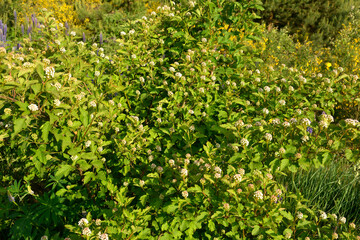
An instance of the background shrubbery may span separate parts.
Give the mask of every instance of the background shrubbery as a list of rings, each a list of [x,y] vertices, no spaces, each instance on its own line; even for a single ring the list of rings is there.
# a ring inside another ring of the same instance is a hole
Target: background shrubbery
[[[351,14],[358,9],[359,4],[359,0],[339,0],[335,1],[319,0],[312,0],[308,1],[298,0],[283,1],[279,0],[264,0],[264,10],[260,14],[264,22],[270,27],[276,27],[281,28],[288,27],[290,34],[296,34],[298,40],[304,41],[308,39],[321,44],[327,44],[331,39],[335,38],[340,29],[349,22]]]
[[[65,3],[74,14],[72,18],[59,20],[57,6],[37,10],[25,23],[14,21],[0,47],[0,112],[0,160],[1,182],[0,234],[10,239],[184,239],[338,239],[357,239],[359,221],[354,211],[359,189],[358,183],[359,129],[357,104],[359,85],[355,61],[358,55],[356,35],[357,11],[352,14],[350,22],[328,46],[320,47],[312,41],[301,41],[284,29],[278,30],[258,23],[258,12],[268,7],[259,1],[240,3],[236,1],[204,1],[161,4],[157,2],[139,2],[127,5],[130,1],[111,1],[87,7],[85,2]],[[350,52],[341,47],[344,43],[354,46]],[[120,11],[119,7],[132,11],[131,15]]]

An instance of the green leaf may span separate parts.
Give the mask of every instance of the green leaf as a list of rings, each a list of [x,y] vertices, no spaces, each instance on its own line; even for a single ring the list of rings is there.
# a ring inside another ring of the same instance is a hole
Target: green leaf
[[[62,196],[67,192],[67,189],[63,189],[65,188],[58,190],[56,193],[56,195],[61,197]]]
[[[282,159],[281,162],[280,166],[280,170],[282,171],[286,168],[288,167],[289,163],[289,159]]]
[[[259,234],[260,230],[260,226],[259,225],[255,225],[254,229],[252,231],[252,235],[255,236]]]
[[[12,139],[23,129],[27,126],[25,126],[26,124],[25,119],[23,118],[19,118],[15,120],[14,123],[14,131],[12,135]]]
[[[35,94],[36,96],[41,90],[42,85],[39,83],[32,85],[31,87]]]
[[[293,216],[291,215],[292,214],[286,211],[280,211],[280,214],[286,218],[291,221],[293,220]]]
[[[140,239],[148,239],[149,237],[150,235],[151,237],[151,230],[148,228],[144,229],[138,234],[140,235],[136,236]]]
[[[39,75],[42,80],[44,79],[44,73],[43,66],[41,64],[37,64],[36,69],[36,71]]]
[[[81,108],[80,109],[80,120],[86,128],[88,126],[89,122],[89,117],[88,113],[85,109]]]
[[[353,154],[351,150],[352,149],[346,149],[345,152],[345,157],[349,160],[351,160],[353,156]]]
[[[214,232],[216,229],[215,223],[211,220],[208,222],[208,227],[211,232]]]
[[[84,180],[83,179],[84,184],[88,183],[89,181],[95,179],[95,174],[92,172],[87,172],[83,175],[85,175]]]
[[[57,172],[55,173],[55,177],[57,178],[61,178],[65,176],[68,176],[69,174],[73,169],[74,168],[70,165],[61,165]]]
[[[290,165],[288,168],[291,172],[296,173],[298,171],[298,167],[294,165]]]
[[[48,138],[49,132],[51,127],[50,122],[47,122],[41,126],[42,132],[42,136],[41,136],[44,141],[47,142],[48,142]]]

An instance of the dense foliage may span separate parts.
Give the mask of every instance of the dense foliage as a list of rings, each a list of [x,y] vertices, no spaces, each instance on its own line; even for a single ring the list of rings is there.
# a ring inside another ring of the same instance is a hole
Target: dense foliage
[[[359,0],[337,0],[333,1],[323,0],[312,0],[308,1],[300,0],[290,0],[286,1],[278,0],[264,0],[264,10],[260,14],[264,22],[271,27],[277,27],[282,28],[287,26],[291,34],[297,34],[299,40],[304,40],[308,38],[313,41],[323,44],[328,44],[330,39],[335,37],[344,24],[347,24],[349,20],[349,16],[359,7]]]
[[[0,49],[0,112],[0,159],[1,183],[0,234],[10,239],[253,239],[355,239],[359,233],[353,216],[335,215],[309,204],[300,191],[287,191],[282,176],[292,176],[295,184],[294,173],[320,167],[341,159],[349,165],[357,161],[359,154],[359,124],[356,119],[333,117],[337,105],[357,101],[360,86],[357,75],[341,67],[331,68],[323,65],[316,69],[304,69],[295,61],[284,64],[270,56],[278,49],[263,39],[275,39],[257,21],[256,12],[264,8],[259,1],[198,0],[160,6],[146,17],[122,23],[116,39],[108,39],[102,32],[94,42],[68,25],[57,21],[49,10],[43,9],[29,21],[28,31],[22,32],[19,26],[9,29],[8,37]],[[281,39],[278,43],[294,46],[287,36],[277,35]],[[286,57],[286,53],[278,53],[279,58]],[[341,215],[347,211],[336,211]]]

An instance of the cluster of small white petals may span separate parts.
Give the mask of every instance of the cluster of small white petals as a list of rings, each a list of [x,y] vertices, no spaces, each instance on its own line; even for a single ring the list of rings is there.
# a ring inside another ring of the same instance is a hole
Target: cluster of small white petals
[[[284,121],[282,125],[285,127],[290,127],[290,123],[286,121],[285,122]]]
[[[101,234],[101,232],[98,233],[98,238],[101,240],[109,240],[108,234],[104,233]]]
[[[327,214],[324,212],[323,211],[320,215],[320,219],[324,220],[327,219]]]
[[[234,179],[236,183],[240,183],[242,179],[242,175],[240,174],[235,174],[234,177]]]
[[[263,198],[263,193],[259,190],[254,192],[254,197],[259,200],[262,200]]]
[[[43,70],[45,70],[46,77],[48,78],[52,77],[50,78],[53,78],[55,73],[55,69],[52,67],[47,67]]]
[[[270,122],[274,125],[279,125],[280,123],[280,119],[276,118],[274,119]]]
[[[241,145],[247,147],[249,145],[249,141],[247,139],[243,138],[242,140],[241,138],[241,142],[240,140]]]
[[[97,105],[95,100],[92,101],[88,104],[92,107],[96,107]]]
[[[279,100],[279,104],[283,106],[287,103],[286,102],[285,100]]]
[[[301,74],[299,78],[300,80],[300,82],[305,83],[307,82],[306,78],[304,78]]]
[[[87,227],[83,229],[82,234],[86,236],[90,236],[92,232],[88,227]]]
[[[182,177],[184,177],[188,176],[188,170],[183,168],[184,169],[181,169],[180,173]]]
[[[79,222],[78,221],[78,225],[81,227],[85,227],[84,226],[88,225],[89,222],[88,221],[86,218],[81,218]]]
[[[301,123],[305,125],[306,126],[310,126],[311,122],[308,118],[303,118],[301,121]]]
[[[215,178],[221,178],[221,175],[222,171],[220,167],[216,166],[214,169],[215,174],[214,175]]]
[[[31,104],[28,106],[29,110],[35,112],[33,111],[38,111],[39,108],[38,107],[36,104]]]
[[[355,119],[346,119],[345,121],[347,125],[352,125],[350,126],[357,127],[355,126],[359,125],[359,121]]]
[[[235,124],[235,127],[240,127],[244,126],[244,122],[241,120],[237,120],[239,121],[235,122],[234,126]]]
[[[310,138],[306,135],[304,135],[301,139],[303,143],[308,141],[309,139]]]
[[[266,133],[265,136],[264,136],[267,141],[271,141],[272,139],[272,135],[270,133]]]

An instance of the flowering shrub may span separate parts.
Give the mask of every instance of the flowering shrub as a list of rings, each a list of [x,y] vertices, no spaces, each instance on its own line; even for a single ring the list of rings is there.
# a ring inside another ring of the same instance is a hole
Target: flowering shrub
[[[78,19],[76,10],[74,7],[74,3],[77,1],[55,0],[26,0],[21,3],[20,19],[24,22],[26,21],[26,17],[30,17],[29,13],[39,15],[41,12],[38,10],[45,8],[50,11],[54,12],[54,16],[60,23],[68,22],[70,25],[79,24],[79,19]],[[87,8],[91,9],[97,7],[103,1],[99,0],[89,0],[85,1],[80,1],[85,3]]]
[[[304,197],[286,191],[276,180],[277,176],[313,166],[320,166],[340,155],[345,155],[349,161],[356,161],[358,154],[358,123],[355,119],[342,120],[333,118],[335,104],[354,98],[359,87],[356,76],[343,74],[340,70],[313,76],[287,65],[269,66],[261,63],[254,49],[250,49],[244,42],[260,39],[262,28],[254,21],[257,17],[254,11],[261,8],[260,2],[254,1],[244,4],[233,1],[200,1],[160,6],[157,11],[136,21],[124,24],[111,54],[100,36],[100,43],[92,43],[47,15],[39,20],[41,30],[31,32],[31,38],[16,39],[0,48],[0,109],[2,113],[0,133],[0,166],[2,173],[1,220],[7,234],[15,239],[49,237],[56,239],[63,237],[74,239],[122,239],[243,238],[275,239],[294,238],[306,239],[311,238],[331,239],[335,233],[341,237],[354,238],[358,230],[344,220],[329,219],[326,214],[307,208]],[[224,25],[238,26],[230,32]],[[243,38],[235,38],[241,32]]]

